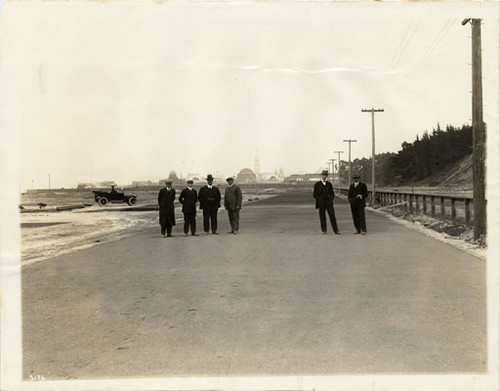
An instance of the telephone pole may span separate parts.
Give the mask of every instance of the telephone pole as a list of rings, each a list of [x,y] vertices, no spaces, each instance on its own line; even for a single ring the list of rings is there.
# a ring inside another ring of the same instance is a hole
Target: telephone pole
[[[338,181],[338,191],[340,195],[341,178],[340,175],[341,160],[340,159],[340,153],[344,153],[344,151],[335,151],[333,152],[338,154],[338,167],[337,171]]]
[[[474,240],[480,239],[481,236],[486,234],[487,221],[486,212],[485,185],[485,181],[486,139],[486,125],[483,121],[482,73],[481,24],[481,19],[469,19],[462,20],[462,26],[470,22],[472,26],[472,119],[473,141],[473,197],[474,219]]]
[[[360,111],[365,112],[369,112],[371,113],[372,125],[372,200],[372,204],[374,203],[375,199],[375,112],[384,112],[384,110],[382,109],[376,109],[373,108],[369,109],[363,109]]]
[[[348,177],[349,175],[348,181],[351,181],[352,177],[351,157],[351,143],[356,142],[358,141],[356,140],[349,139],[347,140],[343,140],[343,142],[348,142],[349,144],[349,149],[348,158],[349,164]]]

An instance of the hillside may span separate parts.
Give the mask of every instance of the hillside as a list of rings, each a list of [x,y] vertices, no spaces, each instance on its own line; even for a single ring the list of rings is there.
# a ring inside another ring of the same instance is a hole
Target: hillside
[[[464,190],[472,190],[473,186],[472,179],[472,156],[471,154],[448,166],[441,172],[432,175],[417,183],[422,186],[441,186],[461,189]]]

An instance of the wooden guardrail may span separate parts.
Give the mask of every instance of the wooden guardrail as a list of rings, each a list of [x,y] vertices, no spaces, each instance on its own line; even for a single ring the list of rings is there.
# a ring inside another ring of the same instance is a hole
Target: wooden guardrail
[[[453,196],[438,194],[430,194],[380,190],[375,190],[375,204],[380,206],[401,205],[407,211],[412,214],[422,214],[427,215],[444,220],[449,220],[454,224],[463,223],[467,226],[471,226],[474,218],[473,211],[473,197],[468,195]],[[340,194],[347,196],[348,188],[340,188]],[[370,203],[373,204],[370,198]]]

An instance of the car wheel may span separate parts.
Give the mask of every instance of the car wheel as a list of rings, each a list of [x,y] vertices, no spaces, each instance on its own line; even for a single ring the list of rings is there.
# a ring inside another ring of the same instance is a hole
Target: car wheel
[[[109,201],[108,200],[106,197],[102,197],[98,199],[98,204],[102,206],[103,206],[107,205]]]
[[[131,206],[136,204],[137,200],[137,198],[135,197],[130,197],[127,201],[128,205],[130,205]]]

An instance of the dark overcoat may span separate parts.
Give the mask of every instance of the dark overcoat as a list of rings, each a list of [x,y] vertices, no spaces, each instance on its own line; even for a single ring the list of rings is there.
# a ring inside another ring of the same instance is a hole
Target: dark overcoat
[[[325,207],[329,204],[333,204],[334,197],[334,191],[332,183],[328,181],[323,185],[322,181],[318,181],[314,186],[313,191],[313,196],[316,201],[315,207],[317,209],[321,207]]]
[[[358,182],[358,185],[355,187],[353,182],[350,186],[348,194],[348,199],[351,205],[355,207],[365,207],[366,201],[365,201],[368,196],[368,192],[366,184],[362,182]],[[361,197],[363,198],[356,197],[359,195],[363,196]]]
[[[172,187],[169,191],[166,187],[160,190],[158,195],[159,215],[159,219],[160,225],[164,226],[168,225],[175,226],[175,214],[174,203],[176,191]]]
[[[196,213],[196,204],[198,200],[198,198],[196,190],[194,189],[188,190],[190,189],[186,188],[181,191],[179,198],[179,202],[183,205],[182,210],[183,213]]]
[[[217,187],[213,186],[210,190],[207,185],[200,188],[198,197],[200,204],[200,209],[217,209],[221,207],[221,195],[220,191]]]

